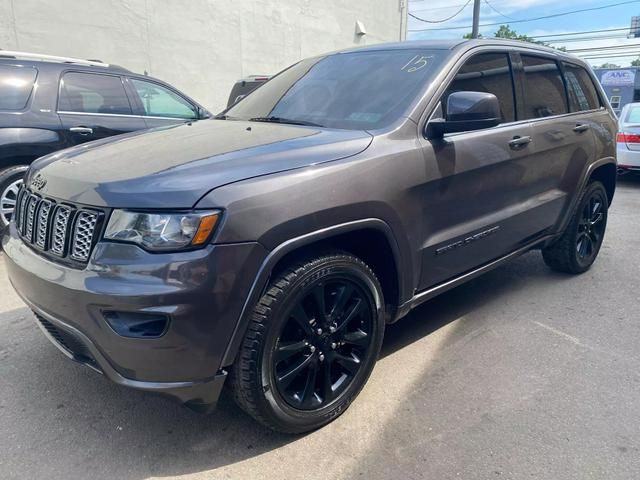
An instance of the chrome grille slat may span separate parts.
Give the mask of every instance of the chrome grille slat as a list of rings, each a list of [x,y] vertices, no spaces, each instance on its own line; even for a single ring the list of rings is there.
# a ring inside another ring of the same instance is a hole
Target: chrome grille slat
[[[54,215],[50,243],[50,250],[54,255],[63,256],[65,253],[65,249],[67,242],[67,228],[71,215],[71,208],[61,205],[56,208]]]
[[[73,239],[70,257],[80,261],[85,261],[88,259],[92,246],[94,233],[98,218],[98,215],[89,211],[80,211],[77,216],[73,233]]]
[[[39,198],[34,195],[30,195],[26,203],[26,208],[25,217],[24,236],[27,241],[31,243],[33,239],[35,216],[36,209],[38,205]]]
[[[103,216],[103,211],[79,208],[64,204],[59,204],[52,200],[42,198],[23,187],[18,194],[15,214],[14,216],[17,230],[24,242],[32,245],[37,249],[43,252],[47,252],[61,258],[67,257],[77,262],[86,263],[90,257],[96,235]]]
[[[49,219],[53,204],[51,201],[46,200],[42,200],[39,207],[37,217],[37,228],[35,238],[35,244],[41,249],[45,249],[46,245],[47,235],[48,231]]]

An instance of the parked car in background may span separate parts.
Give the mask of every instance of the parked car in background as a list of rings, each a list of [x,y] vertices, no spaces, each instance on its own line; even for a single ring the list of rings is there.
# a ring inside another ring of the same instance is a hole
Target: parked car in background
[[[228,101],[227,107],[229,107],[236,103],[265,82],[271,77],[263,75],[252,75],[235,83],[231,91]]]
[[[386,324],[396,321],[427,300],[531,250],[538,249],[551,269],[577,275],[590,269],[599,253],[616,184],[615,147],[616,119],[587,64],[573,55],[529,43],[491,39],[407,42],[358,48],[303,60],[273,78],[213,120],[135,134],[114,142],[97,142],[41,158],[32,165],[20,193],[16,219],[2,235],[9,278],[51,341],[70,358],[90,366],[121,385],[167,394],[200,411],[214,406],[226,381],[239,405],[257,420],[276,430],[298,433],[318,428],[341,415],[364,387],[378,357]]]
[[[617,154],[619,173],[627,173],[631,172],[640,173],[640,103],[629,103],[623,107],[619,117],[619,131],[617,135]]]
[[[12,217],[19,187],[30,163],[35,159],[54,151],[86,142],[128,132],[205,118],[211,116],[202,106],[170,85],[152,77],[137,74],[118,66],[96,61],[0,50],[0,229],[8,224]]]

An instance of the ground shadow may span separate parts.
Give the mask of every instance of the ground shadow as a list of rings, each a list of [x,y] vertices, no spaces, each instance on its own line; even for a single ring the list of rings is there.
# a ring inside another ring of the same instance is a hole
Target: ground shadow
[[[0,441],[4,455],[20,459],[17,476],[36,478],[50,476],[51,464],[42,461],[56,451],[56,476],[74,478],[91,469],[93,478],[141,479],[151,476],[170,476],[211,470],[259,455],[302,438],[276,434],[260,426],[242,412],[224,395],[216,412],[207,416],[198,415],[161,397],[120,387],[79,365],[73,365],[45,340],[27,308],[0,313],[0,324],[7,330],[0,344],[0,376],[4,385],[0,393],[1,428],[4,439]],[[526,286],[534,278],[553,275],[533,253],[428,302],[388,329],[382,353],[382,358],[418,340],[479,307]],[[21,444],[30,447],[18,449]]]

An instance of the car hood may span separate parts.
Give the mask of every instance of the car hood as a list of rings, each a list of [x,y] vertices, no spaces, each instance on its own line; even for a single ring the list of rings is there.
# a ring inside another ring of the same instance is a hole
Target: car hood
[[[281,124],[222,120],[206,120],[198,122],[130,134],[80,145],[39,159],[34,163],[26,180],[27,184],[40,187],[37,191],[43,195],[88,205],[121,208],[191,208],[209,191],[223,185],[250,178],[309,166],[352,156],[366,149],[373,138],[368,132],[316,128]]]

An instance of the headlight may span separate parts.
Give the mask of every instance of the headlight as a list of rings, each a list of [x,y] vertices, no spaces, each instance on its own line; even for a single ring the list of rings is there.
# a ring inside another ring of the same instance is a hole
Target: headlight
[[[137,244],[149,250],[173,250],[201,246],[209,239],[220,217],[220,211],[214,211],[183,213],[147,213],[122,210],[113,210],[104,235],[105,239],[113,240]]]

